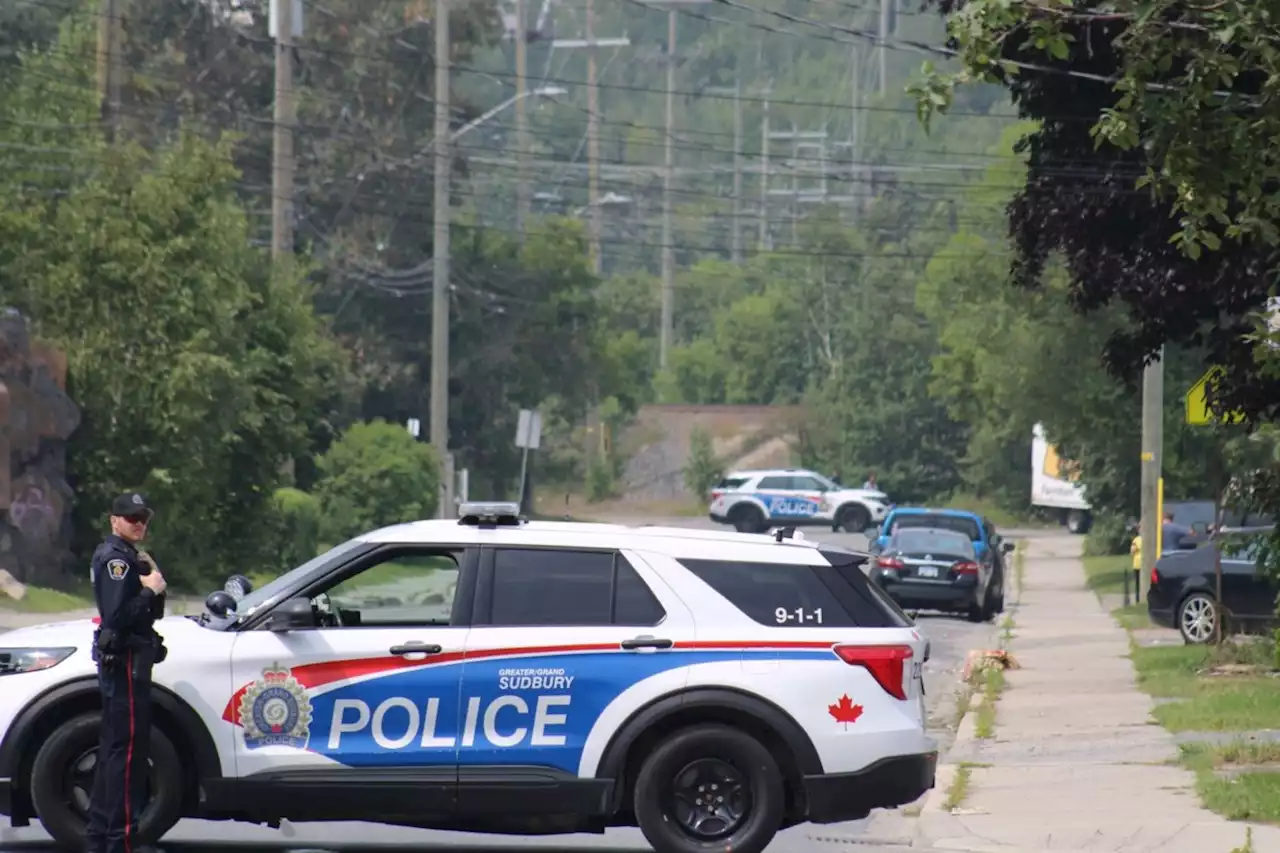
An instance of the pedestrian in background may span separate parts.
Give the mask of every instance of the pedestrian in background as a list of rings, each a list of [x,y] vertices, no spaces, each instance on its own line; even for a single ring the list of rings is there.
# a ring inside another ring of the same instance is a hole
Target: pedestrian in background
[[[91,575],[100,624],[94,636],[93,656],[98,665],[102,719],[87,830],[88,853],[132,853],[138,846],[138,816],[144,807],[149,769],[149,738],[151,722],[151,673],[153,664],[164,660],[167,653],[153,623],[164,614],[165,579],[150,556],[137,548],[145,537],[154,514],[142,495],[135,493],[119,496],[112,504],[110,518],[111,532],[93,553]]]

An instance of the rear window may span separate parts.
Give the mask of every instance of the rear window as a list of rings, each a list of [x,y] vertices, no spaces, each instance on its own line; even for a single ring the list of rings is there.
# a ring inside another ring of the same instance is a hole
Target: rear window
[[[980,541],[982,537],[981,529],[978,523],[973,519],[958,516],[923,514],[896,514],[891,521],[890,532],[910,528],[929,528],[953,531],[963,534],[973,541]]]
[[[889,548],[908,553],[922,553],[972,558],[976,555],[972,542],[964,534],[953,532],[946,532],[930,529],[909,529],[898,532],[890,541]]]
[[[722,490],[730,490],[740,488],[743,484],[747,482],[747,478],[743,477],[725,477],[715,487],[715,489]]]
[[[768,563],[686,559],[680,561],[683,566],[726,598],[754,621],[772,627],[854,627],[858,624],[827,585],[815,572],[815,567]]]

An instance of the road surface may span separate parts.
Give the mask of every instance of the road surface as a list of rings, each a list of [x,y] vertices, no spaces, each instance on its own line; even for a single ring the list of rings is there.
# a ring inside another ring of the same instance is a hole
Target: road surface
[[[460,849],[478,853],[526,848],[574,851],[644,851],[650,849],[637,829],[615,829],[601,835],[547,836],[495,836],[407,829],[362,823],[286,824],[278,830],[253,825],[188,820],[180,822],[166,837],[161,849],[197,853],[219,853],[230,849],[268,853],[318,853],[330,850],[358,851]],[[930,728],[944,750],[951,740],[960,672],[969,649],[992,647],[999,629],[993,623],[974,625],[961,618],[920,613],[917,624],[932,644],[932,658],[924,665]],[[868,820],[822,826],[804,825],[783,831],[768,848],[766,853],[806,853],[856,844],[860,853],[900,853],[910,841],[901,821],[892,822],[879,813]],[[16,830],[0,821],[0,852],[54,849],[38,826]],[[822,531],[804,531],[806,537],[861,550],[868,544],[864,536]],[[715,526],[699,518],[648,519],[644,522],[704,529]],[[1033,532],[1010,532],[1010,536],[1037,535]]]

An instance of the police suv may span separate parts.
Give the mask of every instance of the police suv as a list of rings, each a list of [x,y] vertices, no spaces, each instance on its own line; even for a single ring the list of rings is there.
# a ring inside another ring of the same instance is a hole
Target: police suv
[[[463,505],[458,521],[430,520],[383,528],[345,543],[254,591],[238,576],[208,598],[200,617],[169,617],[156,624],[171,652],[154,674],[149,796],[139,813],[141,840],[157,840],[182,817],[260,822],[364,820],[427,828],[518,834],[601,832],[612,826],[638,826],[659,853],[722,849],[758,853],[781,828],[802,822],[835,823],[914,801],[933,786],[937,745],[926,735],[921,668],[928,646],[906,616],[863,576],[862,555],[792,537],[615,525],[523,521],[512,504]],[[90,643],[94,625],[87,619],[0,634],[0,809],[18,827],[35,818],[64,846],[81,850],[100,717]]]
[[[882,522],[891,505],[886,493],[877,490],[846,488],[815,472],[801,469],[736,470],[726,475],[712,491],[709,515],[714,522],[733,525],[739,532],[760,532],[778,524],[816,526],[820,525],[859,534],[868,527]]]

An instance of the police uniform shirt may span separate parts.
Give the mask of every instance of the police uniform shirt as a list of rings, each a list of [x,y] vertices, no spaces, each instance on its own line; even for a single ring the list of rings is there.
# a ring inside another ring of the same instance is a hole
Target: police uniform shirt
[[[152,591],[141,584],[140,576],[150,573],[150,567],[141,561],[135,545],[112,533],[95,551],[90,565],[95,599],[103,627],[123,636],[149,636],[154,622],[163,603]]]

